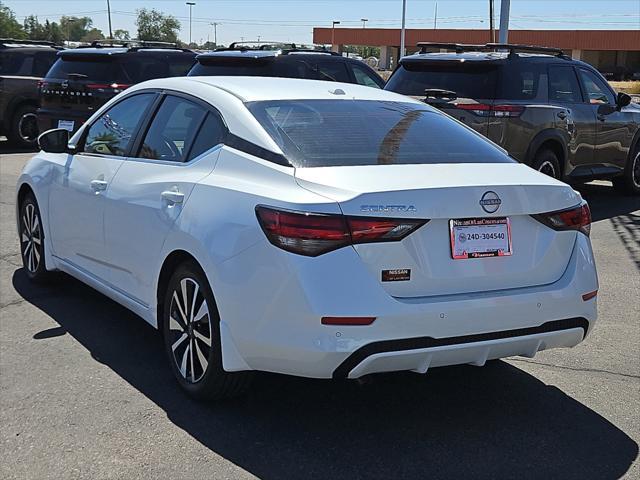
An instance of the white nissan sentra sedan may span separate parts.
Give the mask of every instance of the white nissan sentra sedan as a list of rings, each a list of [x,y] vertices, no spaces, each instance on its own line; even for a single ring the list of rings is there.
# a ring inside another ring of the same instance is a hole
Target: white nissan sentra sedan
[[[426,372],[431,367],[468,363],[482,366],[487,360],[516,355],[531,357],[543,349],[574,346],[583,340],[596,321],[597,276],[589,238],[590,212],[586,202],[572,188],[511,159],[503,150],[450,117],[418,101],[389,92],[354,85],[306,80],[235,77],[193,77],[154,80],[131,87],[100,109],[70,140],[66,130],[49,130],[38,139],[42,150],[26,166],[17,184],[18,226],[25,272],[34,282],[45,280],[51,270],[67,272],[130,309],[162,332],[171,367],[180,385],[196,398],[221,398],[242,392],[254,369],[317,378],[356,378],[377,372],[404,371]]]

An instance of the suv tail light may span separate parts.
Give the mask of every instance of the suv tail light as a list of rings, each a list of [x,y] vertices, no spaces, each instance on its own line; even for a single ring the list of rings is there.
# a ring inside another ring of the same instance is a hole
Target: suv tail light
[[[326,214],[297,212],[282,210],[261,206],[256,206],[256,214],[262,229],[270,242],[276,246],[290,252],[307,256],[317,256],[342,247],[355,244],[377,242],[400,241],[429,220],[401,219],[387,219],[371,217],[356,217],[337,214]]]
[[[130,84],[120,84],[118,83],[104,84],[91,83],[86,85],[87,88],[91,90],[110,90],[116,93],[118,93],[123,90],[131,86]]]
[[[491,116],[496,117],[519,117],[524,111],[526,107],[519,105],[498,105],[476,104],[454,104],[459,109],[469,111],[476,115],[487,117]]]
[[[561,231],[572,230],[577,230],[589,236],[591,227],[591,215],[588,203],[584,202],[580,205],[569,209],[547,213],[532,215],[535,219],[555,230]]]

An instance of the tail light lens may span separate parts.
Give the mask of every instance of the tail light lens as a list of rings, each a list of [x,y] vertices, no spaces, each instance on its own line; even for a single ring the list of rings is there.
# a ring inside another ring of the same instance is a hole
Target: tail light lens
[[[91,83],[86,85],[87,88],[91,90],[111,90],[116,93],[118,93],[123,90],[131,86],[130,84],[121,84],[117,83],[105,84]]]
[[[532,215],[535,219],[555,230],[561,231],[570,230],[577,230],[589,236],[591,227],[591,215],[588,203],[584,202],[580,205],[569,209],[542,214]]]
[[[504,118],[505,117],[519,117],[524,111],[526,107],[519,105],[498,105],[476,104],[454,104],[459,109],[469,111],[476,115],[487,117],[491,116]]]
[[[325,214],[298,212],[279,210],[259,205],[256,209],[256,215],[263,230],[269,241],[276,246],[290,252],[307,256],[317,256],[345,246],[362,243],[397,241],[401,240],[421,226],[429,220],[399,219],[388,219],[346,216],[337,214]]]

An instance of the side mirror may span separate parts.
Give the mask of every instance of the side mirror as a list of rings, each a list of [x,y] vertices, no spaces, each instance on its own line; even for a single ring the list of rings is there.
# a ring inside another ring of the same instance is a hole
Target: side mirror
[[[50,153],[64,153],[68,152],[69,131],[65,129],[51,129],[41,134],[38,138],[38,144],[41,150]]]
[[[623,107],[627,106],[631,103],[632,97],[629,95],[623,92],[618,92],[616,102],[618,109],[622,109]]]

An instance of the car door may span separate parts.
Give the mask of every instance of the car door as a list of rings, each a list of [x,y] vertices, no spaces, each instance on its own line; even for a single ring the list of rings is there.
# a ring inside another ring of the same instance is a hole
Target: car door
[[[175,94],[166,94],[152,118],[141,132],[134,148],[135,153],[124,161],[106,195],[105,220],[105,235],[106,247],[110,260],[110,281],[119,290],[146,308],[150,297],[154,299],[153,288],[158,260],[165,238],[184,207],[195,184],[213,170],[219,151],[214,148],[222,143],[226,129],[219,114],[204,104],[187,96]]]
[[[572,66],[550,65],[548,72],[548,86],[549,104],[560,107],[556,113],[555,125],[557,129],[565,131],[568,139],[567,143],[569,168],[564,171],[570,173],[575,168],[588,169],[593,160],[596,131],[595,116],[589,105],[585,104],[583,98],[576,73]]]
[[[588,104],[596,118],[596,140],[594,160],[594,170],[613,168],[618,169],[624,169],[631,143],[633,139],[633,130],[629,128],[629,121],[626,114],[618,109],[616,103],[616,97],[614,93],[600,76],[585,68],[578,68],[579,74]]]
[[[139,124],[152,103],[155,95],[151,93],[143,93],[128,97],[119,102],[104,113],[88,127],[78,147],[78,153],[68,156],[67,161],[55,171],[55,177],[50,190],[49,199],[49,221],[54,253],[59,258],[103,281],[107,281],[109,260],[104,247],[104,197],[115,174],[120,167],[130,147]]]

